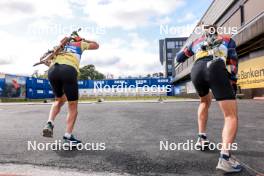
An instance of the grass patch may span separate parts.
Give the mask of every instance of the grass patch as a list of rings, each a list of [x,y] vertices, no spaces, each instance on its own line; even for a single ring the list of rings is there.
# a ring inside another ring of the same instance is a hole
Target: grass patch
[[[7,103],[13,102],[14,103],[18,103],[33,102],[43,102],[46,100],[44,99],[32,99],[18,98],[2,98],[1,97],[0,102]]]

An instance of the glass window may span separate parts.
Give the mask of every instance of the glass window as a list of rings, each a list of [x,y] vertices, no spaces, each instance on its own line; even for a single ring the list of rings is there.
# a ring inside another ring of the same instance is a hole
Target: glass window
[[[168,59],[172,59],[172,53],[167,53],[167,55]]]
[[[167,43],[167,48],[170,49],[175,48],[175,43],[172,41],[168,42]]]
[[[179,43],[179,48],[182,44],[182,41],[177,42]]]

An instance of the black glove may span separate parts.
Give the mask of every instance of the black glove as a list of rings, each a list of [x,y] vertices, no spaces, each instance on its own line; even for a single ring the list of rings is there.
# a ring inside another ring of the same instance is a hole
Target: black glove
[[[232,87],[235,94],[236,96],[237,92],[237,84],[233,82],[231,82]]]

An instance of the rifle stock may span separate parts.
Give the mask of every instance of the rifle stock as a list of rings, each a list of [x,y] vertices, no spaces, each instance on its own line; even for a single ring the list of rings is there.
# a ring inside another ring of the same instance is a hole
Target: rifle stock
[[[71,37],[65,37],[60,41],[60,45],[56,47],[55,48],[52,52],[49,51],[46,53],[41,57],[39,62],[34,64],[33,66],[38,66],[36,65],[44,64],[48,66],[49,66],[49,65],[54,57],[58,55],[62,50],[63,52],[63,50],[65,46],[70,40],[72,37],[73,36],[79,36],[78,33],[81,29],[80,27],[77,31],[73,31],[71,35],[69,36]],[[93,41],[85,40],[87,39],[81,39],[84,41],[90,43],[94,42]]]
[[[48,66],[48,63],[50,63],[54,57],[58,55],[64,48],[67,43],[68,43],[69,39],[68,37],[64,37],[61,41],[59,46],[55,47],[55,49],[51,52],[48,51],[48,52],[43,55],[40,59],[41,60],[33,65],[34,66],[38,66],[36,65],[44,64]]]

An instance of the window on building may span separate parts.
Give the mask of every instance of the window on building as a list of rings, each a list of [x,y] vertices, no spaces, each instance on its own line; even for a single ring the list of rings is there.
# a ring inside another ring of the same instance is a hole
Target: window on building
[[[183,46],[182,45],[182,41],[179,41],[179,47]]]
[[[167,57],[170,61],[172,58],[172,53],[167,53]]]
[[[243,4],[244,9],[244,13],[245,23],[249,22],[251,20],[260,14],[263,13],[264,5],[264,1],[262,0],[246,0],[248,1],[244,1],[244,6]]]
[[[175,43],[173,41],[169,41],[168,43],[167,41],[167,47],[168,49],[172,49],[175,48]]]
[[[177,41],[175,41],[175,46],[176,48],[179,47],[179,42]]]
[[[169,64],[167,67],[168,68],[168,72],[172,72],[172,65]]]

